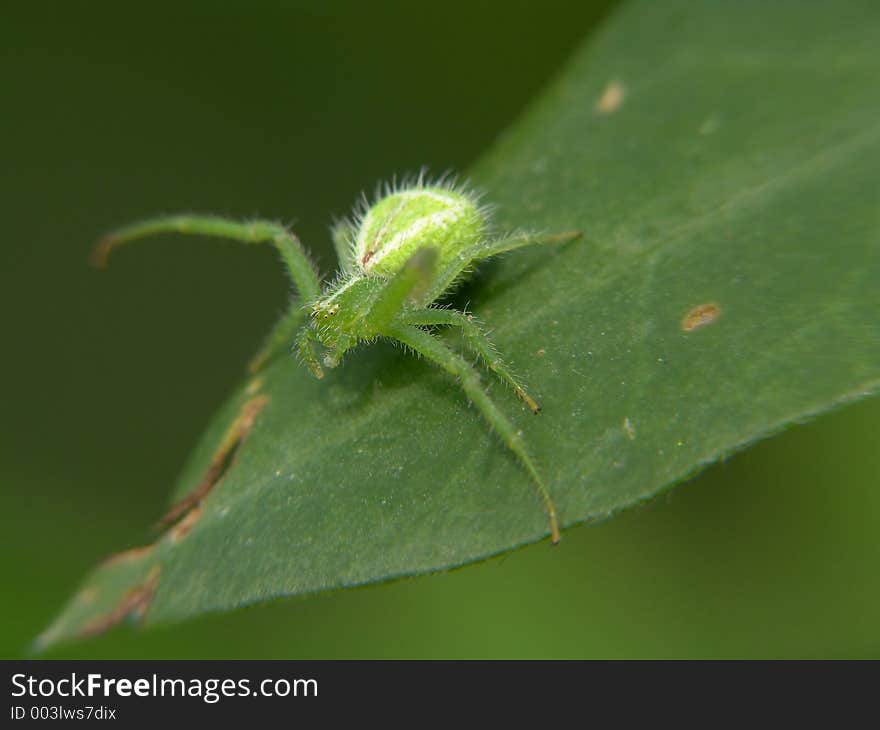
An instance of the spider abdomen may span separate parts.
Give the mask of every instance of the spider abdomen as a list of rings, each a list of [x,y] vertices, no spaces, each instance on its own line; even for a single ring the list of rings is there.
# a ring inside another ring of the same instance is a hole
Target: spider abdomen
[[[388,277],[398,272],[416,251],[427,246],[435,248],[438,253],[438,265],[440,269],[457,257],[459,253],[485,236],[487,227],[487,215],[472,195],[456,189],[439,186],[428,186],[399,190],[388,194],[373,205],[358,222],[354,243],[356,264],[363,273],[375,276]]]

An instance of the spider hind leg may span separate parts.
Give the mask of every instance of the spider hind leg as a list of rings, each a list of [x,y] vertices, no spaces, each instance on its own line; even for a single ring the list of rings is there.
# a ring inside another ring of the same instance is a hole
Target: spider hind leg
[[[431,334],[420,329],[416,326],[400,324],[391,328],[387,335],[404,344],[456,377],[468,397],[477,407],[493,429],[499,434],[506,445],[516,456],[529,475],[543,503],[553,545],[557,544],[561,538],[556,507],[519,431],[497,407],[481,384],[479,375],[462,357],[451,350]]]

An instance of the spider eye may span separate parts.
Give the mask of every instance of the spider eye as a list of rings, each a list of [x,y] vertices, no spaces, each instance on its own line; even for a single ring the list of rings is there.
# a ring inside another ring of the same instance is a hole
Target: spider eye
[[[335,304],[328,306],[325,304],[319,303],[312,306],[312,316],[325,319],[336,314],[339,309],[339,304]]]

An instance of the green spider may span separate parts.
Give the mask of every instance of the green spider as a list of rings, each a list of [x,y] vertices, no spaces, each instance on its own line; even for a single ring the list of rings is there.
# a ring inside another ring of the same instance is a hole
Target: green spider
[[[265,346],[250,364],[254,372],[290,343],[315,376],[322,379],[325,368],[337,367],[346,352],[362,342],[371,342],[381,337],[396,340],[457,378],[462,388],[528,472],[544,504],[554,545],[560,538],[556,508],[518,429],[511,423],[490,398],[473,366],[431,333],[434,326],[458,327],[466,342],[494,373],[512,388],[534,414],[540,408],[497,353],[493,345],[468,314],[437,305],[438,300],[481,261],[533,244],[560,243],[579,237],[579,231],[552,235],[524,232],[499,237],[489,234],[490,211],[470,189],[441,180],[430,184],[420,176],[412,183],[386,187],[371,206],[364,201],[356,215],[333,226],[332,236],[340,264],[340,274],[323,288],[315,269],[297,237],[283,225],[266,221],[237,222],[213,216],[181,215],[153,218],[121,228],[101,239],[93,253],[93,262],[103,267],[111,251],[120,244],[154,234],[170,232],[224,237],[247,243],[269,242],[277,248],[298,292],[289,310],[273,329]]]

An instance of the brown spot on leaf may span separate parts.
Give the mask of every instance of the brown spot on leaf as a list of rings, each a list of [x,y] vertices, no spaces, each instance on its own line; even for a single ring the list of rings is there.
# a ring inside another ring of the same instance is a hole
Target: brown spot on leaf
[[[176,543],[183,539],[192,529],[200,518],[202,511],[202,505],[197,505],[184,515],[169,531],[169,535],[172,542]]]
[[[265,395],[258,395],[249,399],[242,405],[238,415],[227,431],[214,455],[207,471],[200,483],[185,497],[174,505],[160,520],[159,526],[164,527],[174,524],[190,511],[199,506],[202,501],[221,479],[234,463],[238,450],[247,438],[259,413],[270,399]],[[183,534],[190,531],[198,518],[198,514],[187,526]]]
[[[152,568],[143,582],[128,590],[110,613],[96,618],[85,624],[79,632],[79,636],[86,637],[98,635],[129,618],[139,622],[143,620],[149,608],[158,586],[161,567],[157,565]]]
[[[102,561],[102,566],[106,567],[134,560],[138,560],[148,555],[153,549],[155,545],[146,545],[111,554]]]
[[[681,327],[682,331],[687,332],[709,325],[715,322],[721,314],[721,310],[718,304],[710,302],[693,307],[684,317],[681,322]]]
[[[620,108],[626,96],[626,90],[622,83],[615,81],[611,81],[605,88],[595,105],[595,111],[599,114],[605,115],[613,113]]]

